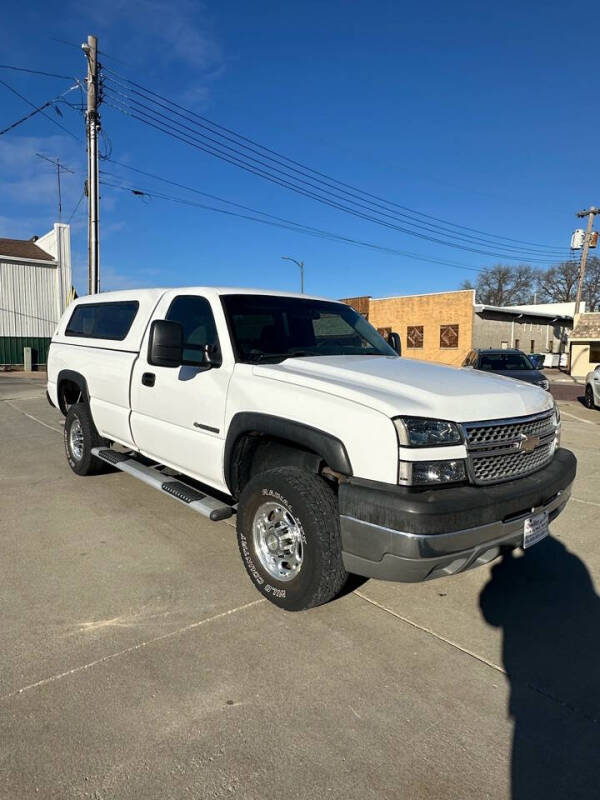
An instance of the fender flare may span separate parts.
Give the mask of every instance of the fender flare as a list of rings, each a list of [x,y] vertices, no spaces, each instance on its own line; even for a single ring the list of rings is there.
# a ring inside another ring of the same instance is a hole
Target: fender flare
[[[57,397],[60,411],[65,415],[66,411],[63,405],[60,389],[61,383],[66,380],[67,380],[77,385],[80,389],[85,401],[89,403],[90,395],[85,377],[79,373],[72,370],[64,369],[58,373],[56,384],[57,386]]]
[[[349,476],[353,474],[350,460],[344,444],[341,440],[327,432],[297,421],[258,412],[241,412],[234,415],[228,429],[224,452],[224,472],[225,480],[231,492],[233,481],[233,468],[232,457],[235,445],[241,436],[247,433],[271,436],[298,445],[319,455],[333,470]]]

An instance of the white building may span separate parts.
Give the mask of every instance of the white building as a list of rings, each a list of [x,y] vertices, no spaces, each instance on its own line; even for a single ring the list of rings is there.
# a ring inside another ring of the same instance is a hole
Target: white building
[[[27,240],[0,238],[0,369],[9,366],[23,367],[23,347],[31,347],[33,351],[33,364],[45,366],[49,342],[58,322],[69,301],[72,292],[70,226],[57,222],[47,234]]]

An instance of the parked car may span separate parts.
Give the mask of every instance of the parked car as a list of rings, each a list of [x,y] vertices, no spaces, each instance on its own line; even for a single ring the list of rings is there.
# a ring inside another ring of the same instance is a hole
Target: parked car
[[[549,391],[549,381],[534,365],[528,356],[520,350],[514,349],[491,349],[473,349],[467,356],[463,363],[463,367],[471,368],[519,380],[536,385]]]
[[[584,401],[585,406],[591,409],[600,406],[600,364],[595,369],[587,374],[586,379],[586,383]]]
[[[549,393],[522,382],[401,358],[398,335],[389,337],[396,350],[360,315],[343,303],[302,295],[236,289],[187,288],[122,291],[81,298],[69,305],[52,340],[48,361],[48,391],[51,402],[65,414],[64,439],[68,464],[78,476],[116,467],[213,521],[237,514],[237,535],[242,561],[257,590],[287,611],[305,609],[329,601],[343,588],[349,573],[389,580],[414,582],[457,573],[495,559],[504,548],[529,547],[548,534],[548,524],[565,508],[577,467],[574,455],[560,446],[560,415]]]

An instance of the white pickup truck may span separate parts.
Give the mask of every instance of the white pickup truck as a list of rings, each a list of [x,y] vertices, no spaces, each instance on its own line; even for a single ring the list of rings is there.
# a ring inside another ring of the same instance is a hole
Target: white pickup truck
[[[237,534],[242,560],[253,583],[270,601],[288,610],[305,609],[331,600],[342,588],[350,574],[400,581],[419,581],[453,574],[495,559],[505,548],[528,547],[548,534],[548,525],[566,505],[576,470],[574,454],[560,447],[560,415],[549,393],[519,381],[401,358],[398,335],[386,342],[366,320],[345,304],[311,296],[240,289],[195,287],[114,292],[79,299],[68,307],[53,337],[48,360],[48,397],[66,416],[64,435],[68,463],[79,476],[117,467],[215,521],[237,514]]]

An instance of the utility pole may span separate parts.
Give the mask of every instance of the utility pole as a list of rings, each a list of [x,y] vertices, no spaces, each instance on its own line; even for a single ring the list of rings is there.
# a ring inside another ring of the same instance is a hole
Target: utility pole
[[[591,205],[588,210],[584,210],[577,213],[578,218],[588,217],[587,228],[582,250],[577,291],[574,314],[575,316],[579,313],[586,264],[588,253],[594,218],[596,214],[600,213],[599,209]]]
[[[61,169],[66,172],[74,174],[74,171],[61,164],[58,158],[54,160],[47,157],[37,152],[36,156],[48,162],[57,168],[58,195],[58,214],[59,222],[62,221],[62,208],[61,185]]]
[[[100,119],[98,113],[98,78],[97,37],[89,34],[87,42],[81,45],[88,61],[86,129],[88,157],[88,179],[87,183],[88,205],[88,265],[89,275],[88,288],[89,294],[97,294],[100,288],[99,241],[99,192],[98,169],[98,132],[100,128]]]
[[[290,261],[294,263],[300,268],[300,273],[301,293],[304,293],[304,261],[299,261],[293,258],[289,257],[282,257],[281,256],[282,260],[286,260]]]

